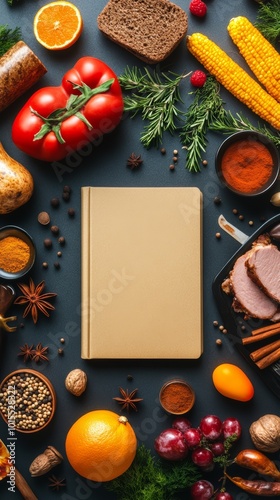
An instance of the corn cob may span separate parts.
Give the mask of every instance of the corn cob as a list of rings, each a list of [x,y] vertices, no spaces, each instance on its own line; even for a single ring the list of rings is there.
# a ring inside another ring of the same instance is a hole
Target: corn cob
[[[230,20],[227,28],[230,36],[233,41],[237,46],[241,54],[244,58],[250,68],[257,78],[264,86],[270,95],[271,95],[278,101],[280,101],[280,56],[277,51],[251,22],[245,17],[239,16]]]
[[[187,37],[187,48],[204,67],[211,74],[232,94],[261,118],[269,123],[280,131],[280,104],[271,96],[242,68],[222,50],[222,49],[206,36],[200,33],[195,33]]]

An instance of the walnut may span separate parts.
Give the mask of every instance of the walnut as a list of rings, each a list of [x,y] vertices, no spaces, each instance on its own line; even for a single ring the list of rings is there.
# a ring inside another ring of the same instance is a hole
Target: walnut
[[[52,446],[48,446],[44,452],[36,457],[31,464],[29,470],[32,477],[40,476],[50,471],[54,467],[62,462],[63,458],[61,454]]]
[[[261,417],[256,421],[251,424],[249,431],[251,438],[256,448],[261,451],[273,453],[280,449],[280,417],[276,415],[270,414],[266,414]]]
[[[87,383],[87,376],[85,372],[80,369],[73,369],[75,370],[70,371],[67,376],[65,380],[65,385],[67,390],[76,396],[79,396],[85,391]]]

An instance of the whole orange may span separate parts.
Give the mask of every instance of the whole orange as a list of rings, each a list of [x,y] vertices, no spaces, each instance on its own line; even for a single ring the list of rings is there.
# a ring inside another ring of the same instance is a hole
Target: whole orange
[[[109,410],[93,410],[80,417],[72,426],[67,433],[65,445],[67,457],[71,465],[76,472],[87,479],[99,482],[109,481],[121,475],[129,468],[133,461],[136,453],[137,445],[137,441],[135,433],[125,416],[121,416]]]

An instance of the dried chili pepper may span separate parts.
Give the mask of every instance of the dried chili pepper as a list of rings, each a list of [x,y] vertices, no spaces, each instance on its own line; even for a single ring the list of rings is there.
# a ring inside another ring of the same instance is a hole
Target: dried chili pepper
[[[247,468],[256,472],[262,474],[272,477],[274,479],[280,480],[280,472],[277,468],[274,462],[265,455],[257,450],[251,449],[247,449],[240,451],[236,457],[235,456],[234,462],[238,465]]]
[[[232,477],[227,474],[226,475],[227,478],[238,487],[247,492],[257,496],[280,496],[280,482],[268,482],[261,480],[250,480],[244,479],[240,477]]]

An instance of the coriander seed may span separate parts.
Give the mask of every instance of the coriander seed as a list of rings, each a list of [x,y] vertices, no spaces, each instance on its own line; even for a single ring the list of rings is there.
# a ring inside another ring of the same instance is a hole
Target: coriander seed
[[[173,155],[178,155],[178,150],[174,149],[173,151]]]
[[[217,327],[219,323],[217,322],[219,321],[215,320],[213,322],[213,326]]]
[[[255,225],[253,224],[255,223],[251,220],[247,223],[251,226]]]
[[[237,215],[238,214],[238,210],[235,208],[232,210],[233,214]]]
[[[48,225],[50,221],[50,217],[48,213],[44,211],[39,213],[37,218],[38,222],[42,225]]]
[[[217,232],[216,234],[216,238],[219,239],[221,238],[221,233]]]
[[[175,169],[175,165],[174,164],[170,164],[169,168],[170,170],[174,170]]]
[[[43,268],[46,269],[48,268],[48,263],[47,262],[43,262],[42,265]]]
[[[239,217],[238,217],[240,221],[243,221],[244,220],[244,216],[243,215],[239,215]]]
[[[208,161],[207,160],[203,160],[202,163],[203,166],[207,166],[208,165]]]
[[[222,345],[222,341],[219,337],[217,340],[216,338],[216,344],[218,345]]]
[[[160,152],[161,152],[162,155],[165,155],[166,153],[166,149],[165,148],[161,148]]]
[[[62,256],[62,252],[60,251],[58,251],[57,254],[58,257],[61,257]]]

